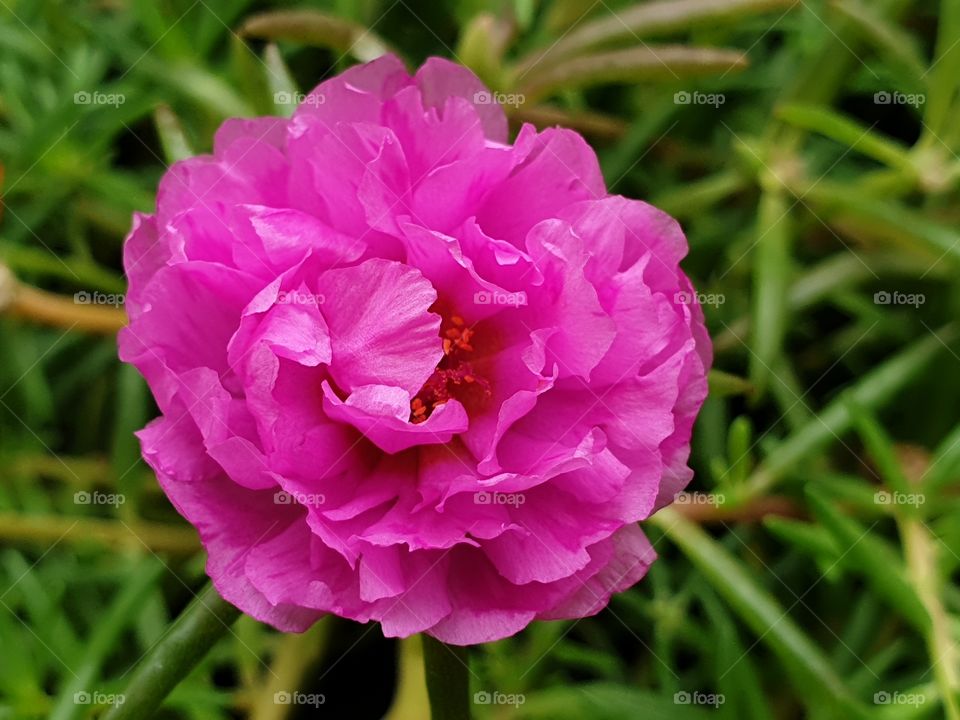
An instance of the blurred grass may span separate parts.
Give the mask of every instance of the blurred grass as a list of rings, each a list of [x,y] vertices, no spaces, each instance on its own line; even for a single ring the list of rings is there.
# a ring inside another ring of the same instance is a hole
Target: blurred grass
[[[574,623],[545,623],[473,653],[474,690],[525,694],[522,706],[475,705],[478,717],[567,718],[959,718],[960,554],[960,347],[958,343],[960,3],[955,0],[686,0],[651,2],[566,0],[439,3],[373,0],[284,4],[249,0],[95,1],[1,0],[0,5],[0,166],[3,172],[0,260],[18,279],[0,285],[0,391],[0,718],[92,717],[104,708],[75,702],[74,692],[121,693],[137,661],[155,645],[203,583],[203,560],[193,534],[161,496],[130,435],[155,413],[142,379],[118,363],[109,330],[119,319],[71,303],[74,293],[123,292],[120,246],[133,210],[151,210],[156,183],[169,162],[210,147],[214,130],[226,116],[289,112],[274,93],[303,91],[354,62],[393,48],[415,66],[432,53],[461,60],[499,92],[526,94],[513,118],[577,127],[591,138],[613,191],[654,202],[681,219],[692,247],[684,266],[710,301],[704,309],[718,351],[711,395],[696,429],[692,461],[698,474],[687,500],[647,524],[661,558],[643,584],[619,596],[600,616]],[[321,712],[331,717],[380,717],[396,690],[396,645],[339,620],[310,637],[313,652],[244,617],[165,703],[168,718],[293,717],[311,710],[268,701],[284,682],[327,696]],[[407,643],[395,720],[422,714],[422,676],[411,670]],[[123,493],[117,506],[77,503],[82,492]],[[725,701],[716,708],[695,703],[719,692]]]

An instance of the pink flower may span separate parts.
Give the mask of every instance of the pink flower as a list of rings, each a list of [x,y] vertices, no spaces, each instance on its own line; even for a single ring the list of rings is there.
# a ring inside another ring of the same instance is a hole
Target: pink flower
[[[644,575],[656,555],[637,525],[687,485],[690,430],[705,393],[711,347],[689,281],[677,266],[688,247],[676,221],[647,204],[607,194],[594,153],[574,131],[525,127],[510,145],[505,117],[475,76],[462,67],[432,58],[411,78],[395,57],[384,57],[325,82],[304,99],[292,118],[229,119],[216,134],[213,154],[176,163],[161,181],[155,215],[138,215],[125,247],[130,325],[120,336],[121,357],[144,373],[162,414],[139,433],[144,455],[175,507],[196,527],[209,554],[207,571],[225,600],[284,631],[301,631],[325,613],[381,624],[386,635],[404,636],[423,631],[454,645],[491,641],[516,633],[535,619],[576,618],[592,614]]]

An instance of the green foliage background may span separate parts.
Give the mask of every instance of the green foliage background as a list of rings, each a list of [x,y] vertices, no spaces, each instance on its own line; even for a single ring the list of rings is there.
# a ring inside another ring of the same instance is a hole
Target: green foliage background
[[[682,220],[692,249],[684,265],[708,300],[705,309],[717,352],[711,394],[695,433],[693,496],[645,523],[661,557],[643,583],[621,595],[599,616],[573,623],[539,623],[517,637],[472,651],[472,690],[524,694],[522,706],[474,704],[480,718],[959,718],[960,402],[958,182],[960,178],[960,2],[924,0],[509,0],[448,3],[387,0],[283,3],[246,0],[0,0],[0,163],[4,172],[0,261],[18,280],[0,280],[0,495],[0,718],[94,718],[107,708],[75,700],[76,692],[122,693],[134,668],[203,585],[203,558],[194,533],[168,505],[142,461],[132,433],[156,413],[143,381],[117,361],[113,336],[88,325],[70,297],[78,292],[123,293],[120,246],[133,210],[150,211],[158,179],[170,161],[209,149],[214,130],[228,116],[291,112],[277,94],[307,91],[321,79],[392,47],[414,67],[433,54],[470,65],[495,91],[523,95],[512,118],[580,128],[597,149],[611,190],[653,202]],[[427,717],[416,643],[385,642],[378,631],[329,618],[303,637],[286,637],[243,617],[167,700],[160,714],[167,718],[310,717],[313,709],[273,703],[273,692],[298,688],[327,698],[315,716],[336,717]],[[122,493],[118,506],[82,504],[76,492]],[[123,96],[122,104],[85,103],[79,92]]]

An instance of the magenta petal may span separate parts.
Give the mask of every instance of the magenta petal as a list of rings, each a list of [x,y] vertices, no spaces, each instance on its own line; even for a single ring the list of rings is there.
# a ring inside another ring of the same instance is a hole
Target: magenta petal
[[[318,284],[324,294],[323,315],[329,328],[332,349],[331,374],[341,388],[349,391],[364,385],[390,385],[404,390],[411,398],[419,390],[433,371],[442,354],[439,332],[440,318],[428,310],[436,299],[436,292],[418,271],[396,262],[374,259],[352,267],[327,271],[320,278]]]
[[[422,93],[425,107],[443,109],[448,99],[452,97],[459,97],[468,100],[474,107],[487,137],[492,140],[503,143],[507,141],[507,123],[505,114],[499,104],[490,101],[490,93],[481,81],[469,70],[462,66],[437,57],[430,57],[413,78]]]
[[[208,554],[207,571],[219,593],[228,601],[242,608],[250,615],[285,631],[303,631],[319,618],[321,614],[293,603],[272,604],[251,582],[243,571],[244,560],[253,547],[293,521],[293,516],[277,513],[268,518],[261,511],[263,494],[243,489],[213,472],[206,475],[201,483],[196,476],[191,482],[184,476],[181,461],[171,454],[177,452],[184,453],[192,447],[192,454],[202,453],[198,432],[189,428],[189,422],[164,420],[149,425],[141,435],[144,457],[154,470],[164,491],[181,514],[197,528]],[[224,502],[230,506],[229,520],[220,509]]]
[[[600,362],[616,338],[616,324],[602,306],[596,288],[588,279],[584,271],[587,259],[582,242],[573,234],[569,224],[557,221],[544,221],[532,229],[527,237],[528,251],[532,256],[540,258],[540,265],[545,268],[544,292],[536,299],[529,300],[532,329],[550,325],[556,328],[547,342],[548,363],[557,362],[560,377],[575,375],[589,381],[591,372]]]
[[[418,445],[449,442],[453,436],[467,429],[468,421],[466,412],[461,404],[454,400],[441,405],[426,421],[416,424],[410,422],[410,396],[404,391],[396,387],[375,385],[356,387],[344,403],[337,397],[328,384],[324,383],[324,409],[329,417],[352,425],[377,446],[388,453],[396,453]]]
[[[541,615],[541,619],[562,619],[586,617],[595,614],[607,606],[610,596],[631,586],[644,576],[656,557],[656,553],[638,525],[627,525],[609,540],[599,544],[596,549],[591,548],[591,556],[601,552],[601,546],[608,546],[612,553],[600,572],[578,584],[573,593],[562,602]]]
[[[550,128],[539,135],[532,151],[518,168],[486,197],[482,206],[476,214],[478,221],[489,236],[508,240],[518,247],[523,247],[526,235],[530,228],[545,219],[555,218],[570,204],[585,200],[595,200],[605,196],[606,190],[596,157],[580,136],[568,130]]]
[[[344,234],[333,229],[314,216],[293,209],[279,209],[251,205],[243,207],[256,233],[262,242],[265,254],[270,261],[277,266],[286,268],[298,262],[309,252],[323,263],[332,264],[348,263],[358,259],[367,247],[363,241]]]
[[[337,123],[375,122],[379,120],[383,102],[412,81],[402,62],[394,55],[385,55],[368,63],[355,66],[335,77],[320,84],[306,96],[294,114],[294,120],[306,116],[332,126]]]
[[[400,566],[392,572],[395,577],[402,577],[402,592],[395,596],[387,597],[374,602],[373,616],[381,622],[384,635],[388,637],[406,637],[428,629],[449,615],[452,607],[448,594],[447,583],[449,560],[445,554],[434,552],[406,552],[402,547],[392,559]],[[381,576],[387,573],[382,561],[377,565]]]
[[[145,283],[167,263],[171,256],[171,250],[167,239],[158,233],[155,217],[141,213],[135,213],[132,228],[125,241],[123,262],[125,275],[129,278],[131,288],[127,294],[127,311],[133,316],[140,314],[140,296]]]

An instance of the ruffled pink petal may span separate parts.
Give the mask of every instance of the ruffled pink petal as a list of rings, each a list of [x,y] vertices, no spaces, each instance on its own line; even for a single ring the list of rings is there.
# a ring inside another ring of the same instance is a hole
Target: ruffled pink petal
[[[545,327],[555,329],[547,343],[547,363],[557,363],[560,377],[577,376],[589,381],[592,371],[600,362],[611,346],[616,336],[616,323],[602,307],[596,288],[586,277],[584,270],[587,259],[582,240],[574,235],[569,225],[559,221],[544,221],[531,230],[527,237],[528,254],[535,257],[545,276],[543,289],[529,300],[529,306],[525,313],[530,330]]]
[[[540,613],[539,617],[544,620],[581,618],[596,614],[606,607],[611,596],[634,585],[644,576],[656,557],[656,553],[638,525],[626,525],[608,540],[600,543],[590,549],[590,555],[602,560],[602,569],[585,580],[577,579],[572,593],[560,603]]]
[[[286,185],[289,165],[283,151],[270,142],[269,136],[242,135],[234,139],[215,156],[200,156],[180,161],[171,166],[160,182],[157,198],[157,214],[159,226],[163,227],[176,215],[191,209],[206,207],[216,202],[230,205],[255,204],[282,207],[287,203]]]
[[[332,266],[351,263],[361,257],[368,246],[363,240],[334,230],[316,217],[293,209],[246,205],[241,208],[261,243],[266,260],[275,268],[287,269],[300,261],[309,253],[320,263]]]
[[[533,148],[522,164],[490,193],[477,213],[478,222],[488,235],[508,241],[523,249],[527,232],[536,224],[546,219],[555,218],[570,204],[585,200],[595,200],[605,196],[606,190],[595,154],[580,136],[571,131],[562,129],[548,129],[539,135]]]
[[[472,104],[483,128],[486,138],[501,143],[507,142],[507,120],[502,108],[497,104],[489,101],[490,93],[481,81],[467,68],[438,57],[430,57],[415,75],[414,81],[422,93],[424,106],[441,110],[447,106],[450,98],[463,98]]]
[[[167,239],[158,232],[156,217],[138,212],[134,213],[133,226],[124,243],[123,258],[124,271],[129,280],[130,286],[125,299],[125,308],[131,319],[135,319],[141,312],[141,295],[146,282],[170,261],[171,251]]]
[[[369,440],[387,453],[397,453],[414,446],[448,442],[457,434],[467,430],[468,418],[465,410],[459,402],[452,400],[441,405],[424,422],[416,424],[410,422],[410,396],[400,388],[380,385],[362,386],[355,388],[344,402],[339,399],[327,383],[323,385],[324,393],[324,408],[329,418],[353,425]]]
[[[199,367],[208,367],[224,375],[233,371],[227,360],[227,343],[239,324],[241,310],[258,289],[258,281],[247,274],[215,264],[195,262],[162,267],[140,293],[139,312],[129,325],[120,331],[118,341],[121,359],[135,365],[148,381],[161,409],[165,409],[178,388],[178,374]]]
[[[370,62],[352,67],[335,77],[320,84],[306,96],[293,115],[293,121],[309,118],[331,126],[338,123],[379,122],[383,103],[412,81],[401,60],[392,55],[385,55]]]
[[[159,418],[139,433],[145,460],[154,469],[163,490],[180,513],[197,528],[208,555],[206,570],[221,596],[257,619],[289,632],[302,632],[320,617],[319,613],[295,603],[272,604],[244,573],[244,561],[251,550],[295,521],[295,516],[281,512],[263,513],[264,494],[244,489],[217,473],[213,463],[202,474],[194,474],[199,468],[183,462],[186,457],[204,457],[201,437],[195,426],[181,414],[178,420]],[[224,503],[230,508],[230,522],[224,522]]]
[[[341,389],[348,392],[365,385],[388,385],[399,388],[413,397],[433,372],[442,355],[442,346],[439,336],[440,318],[428,310],[437,298],[435,291],[417,270],[396,262],[374,259],[353,267],[330,270],[321,275],[318,284],[325,296],[322,312],[329,329],[333,356],[330,366],[331,375]]]

